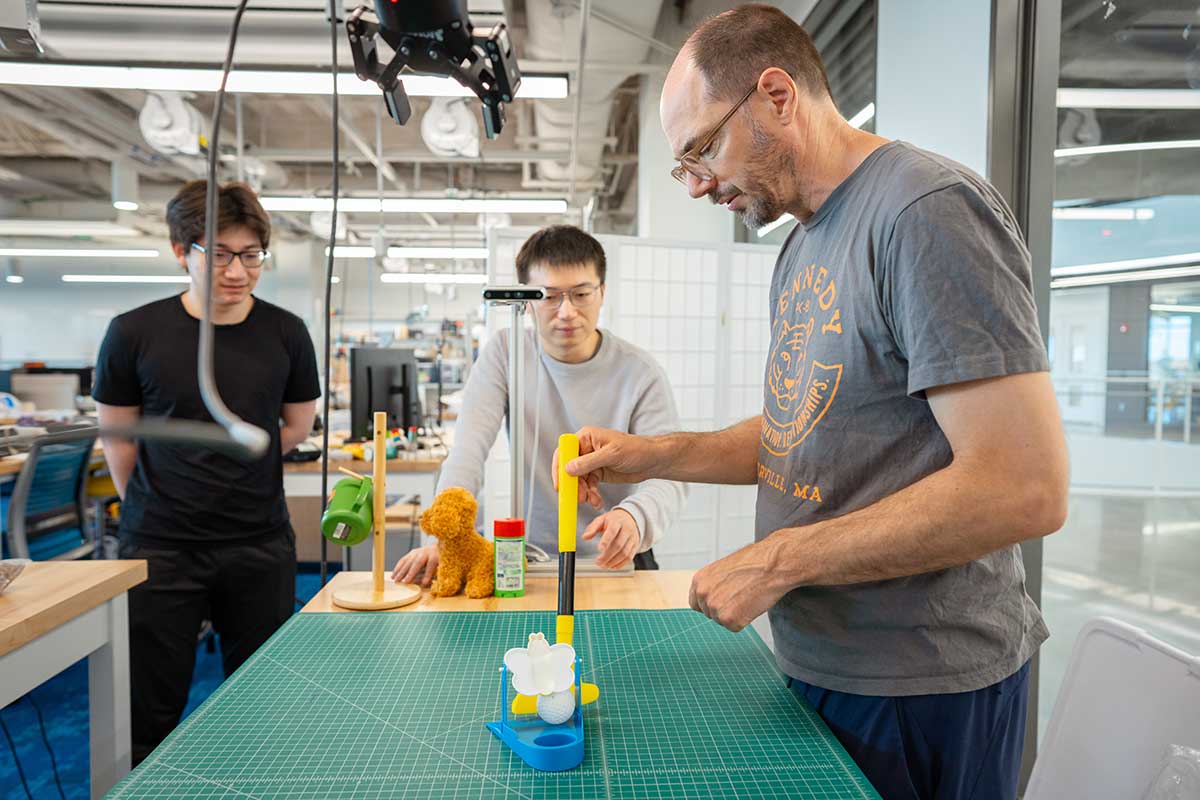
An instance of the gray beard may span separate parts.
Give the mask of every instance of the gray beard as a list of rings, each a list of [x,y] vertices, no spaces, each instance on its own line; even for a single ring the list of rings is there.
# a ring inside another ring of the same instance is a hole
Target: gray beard
[[[739,213],[745,224],[752,229],[758,229],[778,219],[784,212],[784,202],[773,188],[779,185],[781,176],[795,176],[796,170],[792,154],[777,147],[765,132],[757,124],[751,122],[752,162],[757,166],[747,175],[745,195],[747,199],[746,208]]]

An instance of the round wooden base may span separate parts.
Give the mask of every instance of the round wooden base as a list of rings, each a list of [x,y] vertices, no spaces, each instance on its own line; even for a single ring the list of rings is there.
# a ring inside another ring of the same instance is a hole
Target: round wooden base
[[[400,607],[415,602],[420,599],[422,591],[420,587],[414,584],[398,584],[385,579],[383,593],[374,592],[372,577],[368,576],[337,589],[333,594],[333,603],[341,607],[354,610],[382,610]]]

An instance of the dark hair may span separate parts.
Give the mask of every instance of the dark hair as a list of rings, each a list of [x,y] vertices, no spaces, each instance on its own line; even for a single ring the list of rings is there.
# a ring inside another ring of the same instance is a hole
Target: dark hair
[[[745,4],[707,19],[698,26],[687,41],[691,58],[705,80],[707,96],[713,99],[735,101],[754,86],[762,72],[773,66],[786,71],[799,86],[808,90],[811,95],[831,94],[823,63],[811,38],[805,30],[780,9],[762,4]]]
[[[268,248],[271,232],[270,217],[260,204],[254,191],[245,183],[228,183],[218,186],[217,217],[218,230],[241,226],[247,227],[258,236],[263,247]],[[165,216],[171,242],[188,248],[204,239],[206,215],[205,205],[207,184],[206,180],[194,180],[185,184],[167,205]]]
[[[569,225],[554,225],[540,229],[528,238],[521,247],[516,257],[516,266],[519,283],[528,283],[530,269],[535,266],[544,266],[549,268],[594,265],[600,282],[604,285],[606,276],[606,258],[602,245],[593,237],[577,227]]]

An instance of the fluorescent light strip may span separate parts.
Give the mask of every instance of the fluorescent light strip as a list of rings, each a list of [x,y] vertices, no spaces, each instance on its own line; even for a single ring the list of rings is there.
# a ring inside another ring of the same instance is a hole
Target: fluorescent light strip
[[[158,250],[136,249],[68,249],[32,248],[0,248],[0,256],[27,257],[91,258],[157,258],[160,254]]]
[[[371,246],[361,246],[337,245],[334,249],[334,258],[364,258],[369,259],[375,257],[375,249]],[[326,246],[325,251],[327,257],[329,253],[329,248]]]
[[[1098,221],[1143,221],[1153,219],[1155,215],[1154,209],[1148,208],[1108,207],[1064,207],[1053,209],[1052,213],[1053,219],[1075,221],[1079,220]]]
[[[1114,89],[1092,88],[1058,88],[1057,93],[1057,106],[1061,108],[1149,109],[1177,109],[1200,108],[1200,91],[1187,89]]]
[[[99,220],[72,220],[11,218],[0,220],[0,235],[11,236],[64,237],[94,236],[135,237],[142,235],[137,229],[112,222]]]
[[[488,282],[486,274],[478,273],[383,273],[380,277],[381,282],[392,284],[423,284],[427,283],[448,284],[473,284],[484,285]]]
[[[567,202],[563,199],[471,198],[384,198],[382,202],[377,198],[338,198],[338,210],[346,212],[389,213],[473,213],[496,212],[534,214],[564,214],[567,209]],[[268,196],[260,198],[260,204],[268,211],[312,212],[332,210],[332,199],[327,197],[307,197]]]
[[[135,67],[88,64],[0,62],[0,84],[28,86],[87,88],[156,91],[216,92],[222,71],[212,68]],[[235,93],[332,95],[333,83],[328,72],[236,69],[228,77],[227,91]],[[411,96],[465,97],[473,94],[449,77],[405,74],[403,78],[404,90]],[[524,99],[562,99],[569,95],[566,75],[523,75],[516,97]],[[377,96],[381,93],[374,83],[359,80],[352,72],[338,74],[337,83],[339,95]]]
[[[24,282],[24,277],[19,275],[7,275],[6,278],[6,282],[13,284],[20,284]]]
[[[1146,270],[1108,274],[1063,278],[1051,281],[1050,288],[1057,289],[1152,280],[1162,280],[1183,277],[1190,277],[1200,275],[1200,266],[1191,266],[1156,270]]]
[[[486,248],[451,247],[404,247],[394,246],[387,249],[387,258],[476,260],[485,260],[489,253]],[[370,259],[375,257],[377,251],[371,246],[361,246],[339,245],[334,248],[334,258],[357,258]],[[325,252],[327,256],[330,250],[326,246]]]
[[[1051,269],[1051,276],[1056,277],[1121,271],[1126,270],[1168,266],[1200,262],[1200,252],[1172,255],[1086,264],[1057,267]]]
[[[1180,140],[1100,145],[1055,149],[1055,158],[1064,158],[1102,154],[1163,150],[1188,149],[1200,148],[1200,139]]]
[[[849,125],[855,128],[860,128],[875,117],[875,103],[871,102],[848,120]]]
[[[436,259],[477,260],[485,260],[488,256],[488,249],[483,247],[474,248],[466,247],[402,247],[394,246],[387,249],[388,258]]]
[[[61,279],[63,283],[100,283],[123,284],[185,284],[190,282],[190,278],[186,275],[125,275],[103,274],[64,274]]]
[[[1200,305],[1155,304],[1152,304],[1148,307],[1153,311],[1172,313],[1181,313],[1200,314]]]
[[[772,222],[758,229],[757,234],[758,238],[762,238],[782,226],[795,220],[794,216],[790,214],[785,214]]]

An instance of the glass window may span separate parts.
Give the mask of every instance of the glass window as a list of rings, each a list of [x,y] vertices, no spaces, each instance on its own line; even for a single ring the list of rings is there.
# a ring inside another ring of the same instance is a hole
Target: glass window
[[[1051,713],[1073,643],[1084,622],[1098,615],[1115,616],[1191,653],[1200,653],[1200,382],[1200,188],[1200,108],[1191,107],[1200,84],[1200,19],[1195,1],[1063,0],[1050,311],[1052,373],[1072,453],[1072,490],[1068,523],[1044,547],[1043,607],[1053,635],[1042,651],[1039,714],[1042,729]]]

